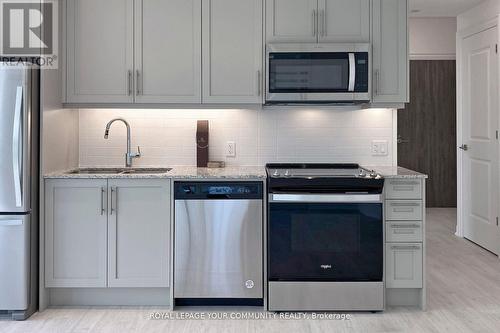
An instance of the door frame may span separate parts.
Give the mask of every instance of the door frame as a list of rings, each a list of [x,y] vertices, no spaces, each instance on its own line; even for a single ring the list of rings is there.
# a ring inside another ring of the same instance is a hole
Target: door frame
[[[464,152],[457,147],[463,145],[463,110],[462,85],[463,81],[462,74],[462,66],[464,59],[462,59],[463,44],[463,40],[474,35],[495,27],[500,28],[500,15],[492,19],[457,32],[456,38],[457,52],[457,59],[456,57],[457,66],[457,143],[456,147],[457,151],[457,223],[455,236],[464,238],[464,220],[463,215],[464,211],[463,198],[463,194],[464,190],[463,185],[463,164]],[[500,34],[499,32],[498,40],[498,44],[500,44]],[[497,74],[500,79],[500,69]],[[500,123],[496,125],[500,129]],[[497,203],[500,207],[500,202]],[[500,109],[498,111],[500,114]]]

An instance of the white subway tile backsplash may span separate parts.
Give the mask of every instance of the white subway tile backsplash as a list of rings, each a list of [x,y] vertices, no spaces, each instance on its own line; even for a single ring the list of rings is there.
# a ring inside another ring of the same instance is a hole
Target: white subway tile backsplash
[[[132,147],[141,146],[142,158],[134,160],[135,166],[148,166],[163,165],[172,166],[196,164],[196,154],[195,139],[197,120],[210,120],[210,159],[226,161],[227,165],[262,165],[273,162],[356,162],[372,165],[392,165],[394,155],[393,110],[385,109],[359,110],[285,109],[221,109],[179,110],[83,109],[79,110],[80,163],[81,167],[100,166],[123,166],[126,146],[126,133],[125,126],[118,122],[113,124],[108,141],[103,139],[105,124],[113,118],[122,117],[130,122],[132,131]],[[389,156],[371,157],[371,140],[387,140],[389,144]],[[237,154],[235,158],[225,157],[225,146],[227,141],[235,141],[237,146]]]

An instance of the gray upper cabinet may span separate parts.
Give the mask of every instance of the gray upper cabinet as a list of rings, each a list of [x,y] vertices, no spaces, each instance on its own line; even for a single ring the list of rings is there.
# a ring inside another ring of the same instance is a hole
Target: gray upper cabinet
[[[46,245],[45,258],[45,287],[106,287],[107,224],[106,199],[107,180],[51,180],[46,183],[45,192],[45,241]]]
[[[318,0],[266,0],[266,39],[267,43],[282,42],[296,43],[301,42],[317,42],[317,32]]]
[[[318,0],[318,34],[320,42],[346,42],[350,43],[355,42],[364,42],[368,43],[370,40],[370,0]]]
[[[140,103],[201,103],[201,65],[200,61],[201,53],[201,0],[135,0],[135,11],[135,102]]]
[[[409,101],[409,88],[408,79],[409,75],[408,44],[408,5],[407,0],[373,0],[373,98],[373,103],[405,103]]]
[[[169,287],[170,228],[170,180],[138,179],[131,180],[109,179],[109,209],[108,260],[109,264],[108,281],[108,287]]]
[[[262,103],[262,51],[263,17],[262,0],[205,0],[203,6],[203,103]]]
[[[133,0],[68,0],[66,4],[67,23],[66,54],[66,101],[72,103],[83,103],[87,102],[100,103],[129,103],[133,101],[132,83],[133,67]]]

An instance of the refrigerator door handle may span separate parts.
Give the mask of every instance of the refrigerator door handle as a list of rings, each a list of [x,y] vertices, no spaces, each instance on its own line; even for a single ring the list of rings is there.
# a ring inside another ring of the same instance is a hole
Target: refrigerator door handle
[[[23,89],[22,85],[17,87],[15,109],[13,135],[12,157],[13,169],[14,182],[15,196],[16,207],[22,207],[22,194],[21,173],[22,163],[20,160],[20,152],[22,145],[21,121],[22,113]]]

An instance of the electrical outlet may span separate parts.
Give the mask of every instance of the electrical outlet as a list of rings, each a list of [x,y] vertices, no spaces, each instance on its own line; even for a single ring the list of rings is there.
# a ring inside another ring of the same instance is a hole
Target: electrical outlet
[[[376,140],[372,141],[372,156],[388,156],[388,141],[386,140]]]
[[[228,141],[226,144],[226,157],[236,157],[236,143],[233,141]]]

